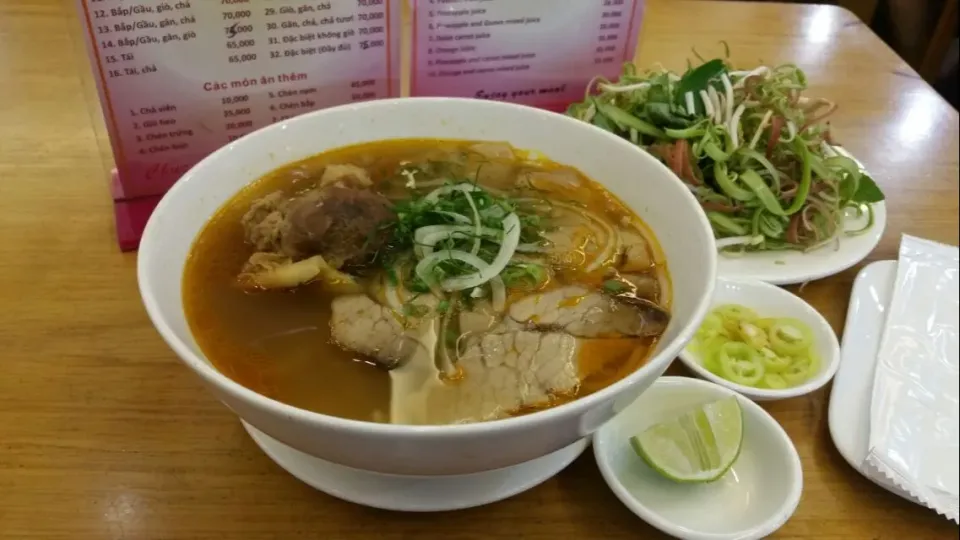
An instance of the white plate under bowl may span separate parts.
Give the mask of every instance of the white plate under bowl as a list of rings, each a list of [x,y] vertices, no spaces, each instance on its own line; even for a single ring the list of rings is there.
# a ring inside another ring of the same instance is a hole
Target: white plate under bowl
[[[807,324],[814,336],[814,345],[821,361],[819,372],[801,385],[780,390],[755,388],[734,383],[716,375],[704,367],[698,355],[690,350],[690,346],[682,350],[679,356],[682,362],[699,376],[738,392],[756,401],[767,401],[797,397],[818,390],[833,378],[840,364],[840,348],[835,332],[823,316],[805,301],[782,288],[760,281],[718,278],[715,288],[711,309],[724,304],[740,304],[752,309],[762,317],[790,317]]]
[[[243,425],[258,446],[277,464],[295,477],[314,488],[341,499],[358,504],[388,510],[414,512],[432,512],[456,510],[479,506],[505,499],[530,489],[556,475],[582,454],[590,439],[585,438],[555,452],[528,462],[501,469],[464,475],[436,476],[410,476],[383,474],[359,470],[329,462],[303,453],[276,440],[241,420]]]
[[[758,405],[725,388],[706,381],[683,377],[661,377],[643,394],[594,434],[593,444],[595,456],[604,479],[623,504],[649,524],[666,533],[685,540],[747,540],[765,538],[781,527],[795,511],[800,499],[803,482],[801,464],[795,447],[780,425]],[[699,405],[732,396],[737,396],[743,412],[744,437],[740,455],[729,471],[717,481],[704,484],[681,484],[664,478],[636,455],[629,442],[629,438],[651,426]]]
[[[868,453],[871,411],[876,362],[886,318],[886,312],[891,300],[897,272],[897,260],[872,262],[860,271],[853,285],[842,343],[840,368],[836,374],[830,398],[828,417],[829,430],[835,445],[843,457],[852,467],[872,481],[907,500],[920,504],[917,500],[884,478],[864,474],[861,468]]]
[[[736,257],[725,256],[721,254],[718,258],[718,275],[724,277],[757,280],[779,285],[795,284],[819,279],[836,274],[853,266],[863,260],[877,245],[884,231],[886,223],[886,215],[885,202],[874,204],[875,223],[870,230],[860,235],[843,237],[839,243],[839,250],[830,245],[808,253],[791,251],[785,252],[758,252]],[[846,229],[851,230],[861,228],[864,219],[847,219]]]

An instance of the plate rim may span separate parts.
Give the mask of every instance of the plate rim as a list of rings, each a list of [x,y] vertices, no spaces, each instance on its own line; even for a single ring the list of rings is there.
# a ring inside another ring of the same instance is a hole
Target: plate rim
[[[875,221],[873,227],[878,232],[867,233],[874,238],[869,244],[869,249],[865,250],[863,256],[837,266],[830,266],[824,269],[802,272],[780,276],[767,275],[767,271],[754,273],[734,272],[724,272],[724,265],[725,257],[718,253],[717,276],[723,277],[764,281],[774,285],[792,285],[821,279],[835,275],[855,266],[867,258],[876,248],[886,231],[887,219],[886,200],[873,203]],[[749,259],[752,255],[748,253],[742,256],[739,260]],[[784,265],[780,268],[787,269],[788,265]],[[843,246],[843,238],[839,243]]]

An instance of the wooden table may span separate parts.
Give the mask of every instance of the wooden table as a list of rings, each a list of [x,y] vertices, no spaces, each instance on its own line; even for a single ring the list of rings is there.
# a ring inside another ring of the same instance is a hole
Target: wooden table
[[[287,475],[257,449],[231,413],[209,395],[159,338],[142,309],[135,281],[135,254],[122,254],[116,249],[107,180],[109,152],[70,0],[2,0],[0,8],[0,298],[0,539],[89,539],[430,538],[461,539],[658,538],[662,535],[631,514],[606,488],[589,452],[552,480],[528,492],[488,507],[439,515],[398,514],[362,508],[319,493]],[[836,137],[865,162],[887,194],[890,214],[886,235],[871,259],[894,259],[901,232],[958,244],[958,114],[850,13],[834,7],[651,0],[643,26],[639,62],[680,68],[694,46],[704,54],[720,54],[719,40],[728,40],[735,60],[743,64],[794,62],[805,68],[816,92],[842,104],[834,120]],[[801,452],[806,487],[796,515],[776,534],[781,538],[925,539],[958,537],[956,526],[873,485],[849,466],[834,448],[827,430],[828,390],[810,396],[764,406],[781,422]],[[802,293],[841,333],[855,269],[805,286]]]

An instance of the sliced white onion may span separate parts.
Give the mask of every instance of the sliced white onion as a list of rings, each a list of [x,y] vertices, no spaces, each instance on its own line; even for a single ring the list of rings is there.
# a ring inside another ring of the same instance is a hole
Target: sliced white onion
[[[731,139],[732,145],[735,148],[739,147],[739,125],[740,119],[745,109],[745,105],[740,104],[729,120],[728,128]]]
[[[615,85],[604,83],[598,84],[598,88],[604,91],[616,93],[645,89],[650,87],[652,83],[644,82],[637,83],[626,85]]]
[[[748,236],[742,236],[725,238],[716,240],[716,246],[718,250],[737,245],[755,245],[763,242],[764,238],[762,235]]]
[[[479,213],[472,196],[470,195],[470,191],[465,190],[461,190],[466,198],[473,214],[474,231],[475,235],[473,245],[470,252],[475,255],[479,252],[481,245],[481,236],[482,222]]]
[[[765,66],[760,66],[750,71],[736,71],[730,72],[730,75],[736,77],[741,77],[733,86],[734,89],[738,89],[744,85],[747,78],[757,75],[767,75],[771,70]]]
[[[733,117],[734,103],[734,94],[732,85],[729,78],[726,73],[721,73],[721,79],[725,92],[725,103],[726,107],[725,114],[725,120],[729,121]]]
[[[773,112],[772,109],[768,109],[764,115],[754,135],[749,144],[749,148],[752,149],[756,146],[763,131],[772,117]]]
[[[708,94],[706,90],[700,90],[699,93],[700,98],[704,105],[707,117],[709,118],[713,118],[715,113],[713,103]]]
[[[707,90],[708,94],[713,104],[714,110],[713,123],[718,124],[723,123],[722,113],[723,107],[721,98],[713,86],[708,86]]]
[[[503,312],[506,302],[506,290],[504,282],[499,276],[496,276],[489,281],[491,288],[493,309],[498,313]]]
[[[479,241],[481,236],[498,242],[503,232],[496,229],[484,227],[477,228],[473,225],[431,225],[419,228],[414,233],[414,250],[419,259],[432,253],[436,244],[444,239],[457,237],[464,238],[474,238]]]
[[[516,214],[510,213],[503,221],[504,237],[499,250],[493,261],[488,265],[473,254],[466,254],[471,257],[465,259],[462,255],[455,257],[478,269],[477,273],[445,279],[441,284],[442,289],[448,291],[462,290],[478,286],[499,275],[507,265],[514,254],[519,241],[521,230],[521,224]],[[444,254],[457,253],[444,251],[437,253]],[[485,269],[480,266],[486,265]]]
[[[780,139],[780,142],[787,143],[792,142],[796,137],[797,133],[797,129],[795,123],[790,120],[786,120],[785,127],[787,128],[788,136]]]

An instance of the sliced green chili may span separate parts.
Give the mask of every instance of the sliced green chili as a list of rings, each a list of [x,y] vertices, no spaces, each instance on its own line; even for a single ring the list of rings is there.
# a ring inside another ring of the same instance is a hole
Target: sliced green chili
[[[786,215],[777,198],[759,175],[753,169],[747,169],[740,174],[740,180],[749,187],[766,210],[772,214],[782,216]]]

